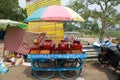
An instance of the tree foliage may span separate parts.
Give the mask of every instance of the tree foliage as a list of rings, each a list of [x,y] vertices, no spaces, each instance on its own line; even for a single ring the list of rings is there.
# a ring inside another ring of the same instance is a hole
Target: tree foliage
[[[120,4],[120,0],[73,0],[75,1],[71,1],[71,2],[68,6],[75,10],[77,12],[84,18],[86,22],[84,24],[82,23],[81,27],[85,29],[85,28],[95,32],[96,33],[101,32],[101,33],[103,36],[104,37],[105,32],[108,27],[111,26],[116,26],[114,25],[120,23],[120,13],[114,8]],[[100,21],[102,25],[100,26],[103,28],[99,29],[99,25],[97,21]],[[92,10],[89,8],[91,5],[95,5]],[[93,19],[92,22],[88,19],[91,18]],[[99,7],[99,9],[97,8],[95,7]],[[99,31],[100,30],[102,31]]]
[[[120,0],[89,0],[89,3],[92,4],[97,4],[100,8],[99,12],[98,10],[94,10],[93,13],[95,13],[91,16],[94,18],[95,18],[99,19],[102,23],[101,35],[103,36],[102,40],[104,37],[104,35],[106,30],[109,26],[113,26],[118,23],[120,23],[118,21],[118,17],[120,17],[119,14],[115,8],[116,6],[120,4]]]
[[[79,30],[79,27],[76,26],[71,23],[65,23],[64,26],[64,31],[75,31]]]
[[[96,33],[96,32],[97,31],[93,30],[93,26],[96,26],[94,27],[98,29],[97,32],[99,30],[98,27],[99,26],[94,24],[96,23],[89,21],[89,17],[91,16],[92,12],[88,9],[88,5],[90,5],[86,2],[84,1],[86,0],[73,0],[75,1],[70,1],[72,2],[68,5],[67,6],[71,8],[77,12],[79,15],[80,13],[80,17],[81,15],[85,20],[85,22],[84,23],[80,23],[80,27],[81,31],[82,29],[86,31],[93,31],[91,32]]]
[[[3,19],[9,19],[13,20],[22,21],[26,18],[26,10],[20,7],[18,1],[19,0],[0,0],[0,18]]]

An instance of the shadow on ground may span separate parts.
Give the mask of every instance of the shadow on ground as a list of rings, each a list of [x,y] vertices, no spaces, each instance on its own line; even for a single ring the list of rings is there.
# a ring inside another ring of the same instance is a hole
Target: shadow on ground
[[[40,80],[38,79],[32,74],[32,69],[30,65],[28,68],[27,66],[23,72],[26,76],[27,78],[31,78],[33,80]]]
[[[39,80],[39,79],[35,77],[32,73],[31,65],[30,67],[26,67],[26,68],[23,73],[25,74],[27,78],[31,78],[33,80]],[[59,76],[58,72],[55,72],[55,73],[54,77],[49,80],[65,80],[63,79],[62,79],[60,75]],[[40,74],[45,74],[43,76],[47,75],[48,73],[43,72]],[[47,80],[46,78],[45,80]],[[40,80],[41,80],[41,79],[40,78]]]
[[[110,66],[105,67],[102,65],[97,61],[96,61],[91,64],[91,65],[96,68],[100,71],[105,73],[108,78],[108,80],[120,80],[120,71],[118,71],[114,72],[114,69]],[[101,75],[100,77],[102,77]]]

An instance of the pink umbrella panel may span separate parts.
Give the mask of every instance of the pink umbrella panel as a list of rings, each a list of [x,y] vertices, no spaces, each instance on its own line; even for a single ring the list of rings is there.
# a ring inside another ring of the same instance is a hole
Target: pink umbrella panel
[[[46,6],[48,7],[44,7],[39,9],[34,12],[29,16],[25,19],[25,22],[36,21],[75,21],[84,22],[85,21],[81,16],[71,9],[67,7],[61,6]]]

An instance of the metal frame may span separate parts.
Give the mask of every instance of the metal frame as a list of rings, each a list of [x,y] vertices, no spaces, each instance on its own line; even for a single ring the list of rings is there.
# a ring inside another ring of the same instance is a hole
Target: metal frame
[[[59,72],[59,75],[63,78],[68,79],[75,78],[79,76],[82,70],[83,64],[82,58],[83,59],[87,58],[87,54],[84,52],[79,54],[77,53],[78,54],[73,53],[75,54],[28,54],[28,59],[31,59],[32,63],[31,61],[32,66],[33,74],[36,78],[43,79],[49,79],[53,77],[55,72]],[[71,76],[69,77],[64,74],[65,70],[67,72],[77,71],[79,72],[75,74],[77,75]],[[45,77],[41,77],[43,76],[37,74],[37,72],[41,72],[44,71],[44,73],[47,72],[45,73],[49,72],[51,74]],[[51,65],[53,66],[50,66]]]

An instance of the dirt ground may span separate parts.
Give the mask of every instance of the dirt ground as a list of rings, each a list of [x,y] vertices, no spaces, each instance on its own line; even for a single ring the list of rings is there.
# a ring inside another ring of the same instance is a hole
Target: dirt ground
[[[103,68],[105,67],[101,67],[99,63],[97,61],[95,62],[91,61],[87,62],[89,61],[84,61],[84,64],[82,72],[80,75],[80,77],[84,78],[84,80],[120,80],[119,75],[120,77],[120,72],[118,71],[114,73],[113,74],[113,69],[109,67]],[[0,74],[0,80],[38,80],[40,79],[36,79],[33,75],[31,75],[32,70],[31,72],[31,67],[23,66],[24,65],[20,65],[15,67],[10,67],[9,70],[9,72],[5,74]],[[52,80],[65,80],[63,79],[56,73],[54,77],[55,78],[49,79]]]
[[[85,78],[83,79],[86,80],[120,80],[120,71],[118,71],[114,73],[113,74],[113,69],[110,67],[103,67],[97,62],[99,61],[88,61],[84,60],[84,63],[82,71],[79,77]],[[5,74],[0,74],[0,80],[38,80],[40,79],[36,79],[31,73],[32,72],[31,67],[20,65],[16,66],[14,66],[9,68],[9,72]],[[61,78],[58,74],[57,72],[54,77],[55,78],[49,79],[52,80],[65,80]],[[0,43],[0,54],[2,54],[3,47],[3,43]]]

